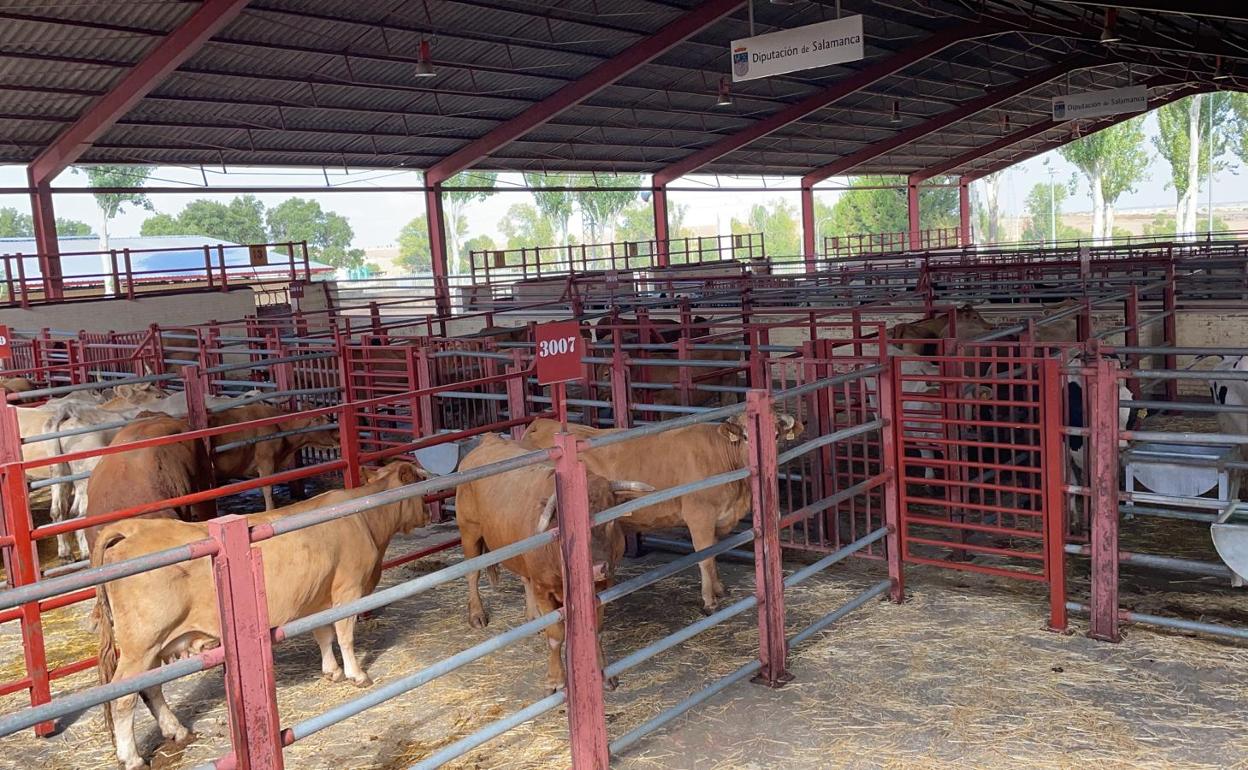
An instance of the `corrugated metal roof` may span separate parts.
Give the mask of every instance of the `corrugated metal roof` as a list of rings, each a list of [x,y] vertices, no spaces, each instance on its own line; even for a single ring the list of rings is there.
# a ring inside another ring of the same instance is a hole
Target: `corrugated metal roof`
[[[363,3],[358,0],[257,0],[131,110],[84,155],[82,162],[219,163],[250,165],[335,165],[428,167],[698,6],[699,0],[425,0],[420,3]],[[868,60],[732,85],[734,105],[716,107],[718,82],[729,72],[729,41],[750,34],[744,10],[721,19],[491,155],[481,166],[508,169],[655,171],[950,27],[976,22],[1025,25],[1029,28],[957,44],[866,86],[702,168],[715,173],[801,173],[867,148],[989,91],[1082,54],[1105,56],[1104,64],[1045,85],[895,148],[855,168],[859,173],[911,172],[1001,138],[1006,114],[1014,132],[1046,119],[1052,95],[1139,82],[1162,73],[1211,72],[1218,52],[1226,69],[1247,68],[1248,10],[1216,27],[1175,13],[1120,12],[1117,30],[1126,42],[1109,48],[1099,43],[1100,5],[1037,0],[894,0],[816,0],[793,5],[755,4],[757,33],[830,19],[838,11],[864,14]],[[198,6],[181,0],[143,2],[48,0],[37,4],[0,5],[0,161],[29,161]],[[430,41],[439,77],[416,79],[412,71],[421,40]],[[956,172],[1021,155],[1053,136],[1046,133]],[[895,102],[902,119],[891,120]]]

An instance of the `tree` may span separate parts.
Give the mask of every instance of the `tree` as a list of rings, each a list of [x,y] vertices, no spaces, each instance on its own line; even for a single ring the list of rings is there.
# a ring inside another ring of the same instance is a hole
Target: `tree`
[[[1227,132],[1219,130],[1232,114],[1232,95],[1219,93],[1207,95],[1198,94],[1163,106],[1157,110],[1158,134],[1153,137],[1153,143],[1171,167],[1171,179],[1167,186],[1173,185],[1176,195],[1175,219],[1179,235],[1189,235],[1197,232],[1198,191],[1202,182],[1208,181],[1211,159],[1216,170],[1225,166],[1218,160],[1226,151],[1230,142]],[[1210,134],[1211,121],[1215,130]]]
[[[141,192],[97,192],[92,194],[102,215],[100,235],[101,261],[101,271],[106,277],[104,281],[106,295],[114,294],[116,289],[111,278],[111,260],[107,252],[109,248],[109,224],[128,204],[151,211],[154,207],[147,195]],[[119,187],[141,187],[155,169],[150,166],[100,165],[75,168],[76,172],[81,170],[87,175],[89,186],[98,188]]]
[[[1064,158],[1076,166],[1086,177],[1091,191],[1093,218],[1092,238],[1098,241],[1112,234],[1113,205],[1123,192],[1134,191],[1136,185],[1145,178],[1149,158],[1143,147],[1142,119],[1138,117],[1100,130],[1062,147],[1059,151]]]
[[[1177,231],[1175,218],[1173,214],[1157,214],[1151,223],[1146,223],[1143,228],[1143,235],[1148,236],[1175,236]],[[1228,224],[1223,218],[1215,216],[1213,224],[1213,233],[1223,233],[1222,238],[1230,238],[1225,233],[1229,228]],[[1210,234],[1208,219],[1204,217],[1197,217],[1195,234]]]
[[[620,215],[616,233],[618,240],[626,242],[646,242],[655,239],[653,209],[648,203],[636,201],[623,210]],[[669,219],[669,238],[681,237],[670,229]]]
[[[500,229],[506,240],[506,249],[527,249],[557,245],[555,230],[556,225],[549,216],[542,212],[534,204],[524,202],[511,205],[500,223]]]
[[[90,225],[81,221],[57,217],[55,220],[56,224],[57,232],[59,236],[89,236],[94,234]],[[33,224],[32,226],[32,237],[33,235]]]
[[[471,252],[488,252],[496,250],[497,246],[491,237],[485,234],[481,234],[463,242],[463,257],[467,262]],[[472,267],[470,261],[468,266]]]
[[[206,199],[192,200],[177,216],[161,213],[148,218],[141,224],[141,234],[146,235],[173,235],[204,236],[241,244],[255,244],[267,242],[268,236],[265,226],[265,207],[254,195],[233,198],[228,204]]]
[[[363,264],[364,250],[350,247],[354,234],[346,218],[334,212],[325,212],[317,201],[301,198],[289,198],[267,212],[266,221],[270,238],[273,242],[306,241],[313,259],[338,267],[357,267]]]
[[[978,221],[978,227],[982,242],[990,244],[1000,243],[1003,239],[999,200],[1000,184],[1004,175],[1005,171],[998,171],[982,177],[978,186],[980,193],[977,197],[981,204],[977,207]]]
[[[1032,241],[1073,240],[1087,236],[1084,232],[1062,222],[1062,205],[1071,192],[1071,185],[1054,182],[1042,182],[1033,186],[1026,199],[1025,204],[1027,223],[1022,232],[1021,241]]]
[[[618,217],[638,196],[636,189],[640,184],[641,179],[639,174],[626,174],[597,179],[596,189],[580,191],[573,194],[585,226],[588,230],[589,243],[600,243],[604,241],[608,232],[614,229]]]
[[[475,201],[485,200],[489,194],[483,191],[448,190],[442,193],[444,210],[449,273],[456,274],[463,272],[459,262],[459,256],[462,251],[461,244],[463,236],[468,230],[465,214],[468,206]],[[495,188],[498,174],[473,171],[463,171],[449,178],[445,183],[445,187],[476,187]]]
[[[574,193],[564,190],[548,188],[568,187],[570,180],[567,174],[552,174],[524,173],[525,184],[531,189],[538,210],[552,222],[558,241],[542,245],[567,245],[569,236],[569,223],[575,208],[576,202]]]
[[[34,237],[34,229],[32,217],[10,207],[2,207],[0,211],[0,237],[10,238],[29,237]],[[59,218],[55,219],[58,236],[87,236],[92,235],[91,227],[85,223],[75,220]]]
[[[421,215],[409,221],[401,230],[398,238],[399,250],[398,265],[414,273],[423,273],[432,271],[431,252],[428,235],[428,223],[426,215]]]
[[[909,232],[909,222],[907,192],[904,183],[894,177],[866,176],[852,179],[851,189],[842,193],[832,208],[830,235],[838,236]],[[920,219],[924,228],[942,228],[957,227],[959,220],[959,198],[957,188],[946,185],[947,179],[937,179],[938,184],[921,188],[919,196]]]
[[[769,256],[791,256],[801,253],[801,234],[795,207],[788,200],[776,199],[766,204],[753,204],[745,221],[733,218],[731,222],[731,233],[736,234],[759,232],[763,233],[765,250]]]

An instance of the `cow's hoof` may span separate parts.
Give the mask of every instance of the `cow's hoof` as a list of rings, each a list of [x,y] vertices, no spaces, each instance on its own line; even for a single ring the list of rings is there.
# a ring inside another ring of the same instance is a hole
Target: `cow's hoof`
[[[618,676],[606,677],[604,683],[604,688],[608,691],[615,691],[619,685],[619,680]]]
[[[137,762],[125,764],[125,770],[149,770],[149,766],[148,763],[142,760],[138,760]]]
[[[479,612],[469,612],[469,623],[472,628],[483,629],[487,627],[489,622],[489,617],[487,613],[483,611]]]
[[[194,732],[182,726],[174,736],[169,739],[172,744],[176,747],[182,747],[194,740],[197,736]]]
[[[343,669],[339,669],[332,672],[323,672],[322,677],[325,681],[336,683],[341,682],[345,679],[345,675]]]
[[[361,674],[360,678],[353,679],[351,680],[353,685],[360,689],[371,687],[373,684],[373,680],[366,674]]]
[[[708,616],[712,615],[717,609],[717,604],[715,605],[704,605],[700,610],[703,615]]]

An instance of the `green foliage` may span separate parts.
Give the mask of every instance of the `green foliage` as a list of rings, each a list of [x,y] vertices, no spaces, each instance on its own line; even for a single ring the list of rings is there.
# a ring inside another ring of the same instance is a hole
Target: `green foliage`
[[[485,234],[481,234],[465,241],[462,248],[466,260],[470,252],[491,251],[496,250],[497,246],[491,237]]]
[[[558,245],[555,232],[556,223],[552,219],[532,203],[523,202],[511,205],[500,223],[500,229],[506,240],[506,248],[511,249],[542,247]]]
[[[1143,232],[1144,236],[1172,236],[1176,234],[1177,225],[1175,216],[1171,213],[1163,213],[1155,216],[1152,222],[1144,225]],[[1215,213],[1213,230],[1215,234],[1229,230],[1229,224]],[[1210,232],[1207,214],[1197,217],[1197,233],[1206,234]]]
[[[1165,105],[1157,109],[1158,133],[1152,140],[1160,155],[1170,164],[1171,180],[1167,185],[1173,185],[1178,196],[1182,199],[1193,182],[1189,177],[1189,157],[1191,150],[1190,116],[1192,100],[1199,98],[1198,142],[1197,187],[1208,177],[1210,154],[1212,150],[1215,171],[1225,169],[1225,163],[1218,161],[1230,144],[1230,133],[1220,130],[1233,112],[1232,95],[1227,92],[1188,97]],[[1215,128],[1211,140],[1209,128],[1211,117]]]
[[[550,174],[524,173],[525,184],[531,189],[538,211],[551,223],[557,239],[541,245],[565,245],[568,241],[570,220],[576,206],[576,199],[574,194],[565,190],[546,189],[571,186],[568,174]]]
[[[652,206],[646,203],[638,201],[622,210],[616,230],[616,239],[625,242],[642,242],[654,239],[654,219]],[[672,212],[669,207],[669,238],[680,237],[671,228],[670,216]]]
[[[0,211],[0,238],[34,237],[34,228],[31,216],[11,207],[2,207]],[[91,226],[77,220],[65,219],[57,217],[56,222],[58,236],[87,236],[92,234]]]
[[[832,207],[827,225],[820,224],[819,230],[821,234],[837,236],[904,232],[909,230],[907,194],[904,181],[893,177],[866,176],[854,178],[850,187],[861,188],[888,186],[882,189],[853,189],[843,192]],[[920,188],[919,205],[922,229],[957,227],[959,220],[957,187],[948,186],[929,186]],[[816,205],[816,220],[823,219]],[[947,180],[937,179],[942,184]]]
[[[641,182],[640,174],[625,174],[608,177],[596,178],[597,189],[573,193],[583,221],[588,230],[591,243],[604,242],[609,231],[615,228],[617,217],[639,196],[635,189],[613,189],[617,188],[637,188]]]
[[[443,199],[448,259],[452,273],[464,272],[459,268],[461,254],[466,265],[467,250],[461,246],[463,238],[468,229],[466,214],[468,206],[473,202],[482,201],[489,197],[490,193],[483,191],[446,191]],[[496,186],[498,174],[474,171],[464,171],[450,177],[445,183],[446,187],[476,187],[492,188]]]
[[[744,221],[733,218],[731,222],[731,233],[739,234],[763,232],[765,250],[768,256],[791,256],[801,253],[801,235],[796,208],[788,200],[776,199],[766,204],[754,204]]]
[[[57,217],[55,221],[57,230],[58,236],[85,236],[94,235],[91,226],[81,221]],[[33,236],[33,224],[31,235]]]
[[[1054,219],[1056,220],[1056,240],[1061,241],[1086,238],[1089,234],[1077,228],[1063,223],[1062,218],[1062,206],[1071,192],[1069,184],[1041,182],[1033,186],[1025,201],[1025,210],[1028,221],[1021,235],[1021,240],[1026,242],[1055,240],[1052,230]]]
[[[413,273],[423,273],[431,271],[431,250],[428,237],[428,223],[426,215],[420,215],[410,221],[401,229],[398,240],[399,250],[398,265]]]
[[[10,238],[15,237],[33,237],[33,224],[31,216],[11,207],[0,208],[0,237]]]
[[[1144,147],[1143,120],[1137,117],[1095,132],[1060,148],[1061,155],[1088,176],[1090,182],[1099,178],[1106,205],[1112,205],[1124,192],[1134,192],[1137,184],[1145,179],[1149,159]]]
[[[150,166],[98,165],[73,169],[85,173],[91,187],[135,187],[142,186],[153,172],[154,168]],[[106,221],[110,221],[123,211],[125,205],[131,205],[148,210],[153,210],[153,206],[146,194],[139,192],[129,193],[94,193],[93,196]]]
[[[266,221],[270,237],[274,242],[297,241],[307,241],[310,255],[315,260],[338,267],[356,267],[363,263],[364,251],[350,246],[354,233],[346,218],[336,213],[324,211],[317,201],[301,198],[290,198],[266,212]]]
[[[265,207],[254,195],[233,198],[228,204],[206,199],[193,200],[176,216],[160,213],[146,219],[141,226],[141,233],[146,236],[172,235],[205,236],[241,244],[252,244],[265,243],[268,239],[265,223]]]

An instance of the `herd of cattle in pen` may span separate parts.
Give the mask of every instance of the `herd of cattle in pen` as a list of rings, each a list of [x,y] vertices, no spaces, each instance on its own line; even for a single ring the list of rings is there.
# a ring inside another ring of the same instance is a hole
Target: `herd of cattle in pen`
[[[75,516],[90,517],[209,490],[232,478],[262,478],[294,466],[304,449],[337,448],[337,432],[317,429],[310,419],[291,414],[286,420],[197,440],[161,444],[38,469],[44,478],[81,477],[52,487],[52,517],[62,520]],[[425,503],[418,496],[260,542],[271,627],[362,597],[377,587],[386,550],[393,537],[429,523]],[[210,649],[219,643],[219,621],[209,564],[201,559],[113,581],[99,588],[91,619],[100,640],[99,675],[103,683],[133,676],[166,662]],[[631,498],[747,467],[745,417],[738,416],[721,423],[694,424],[585,451],[590,511],[596,513]],[[59,433],[60,437],[23,444],[23,456],[28,461],[187,432],[185,394],[138,383],[76,394],[18,409],[23,438]],[[548,462],[463,483],[456,489],[455,512],[465,559],[502,548],[549,529],[557,522],[554,465]],[[592,530],[591,549],[598,590],[610,585],[628,533],[684,527],[695,549],[705,549],[728,535],[750,511],[750,482],[744,479],[657,503]],[[95,567],[205,539],[205,520],[217,514],[215,501],[207,500],[100,525],[79,533],[78,546]],[[887,333],[891,352],[901,360],[903,402],[921,415],[906,428],[922,432],[923,395],[934,386],[922,378],[941,374],[930,347],[950,332],[947,315],[896,325]],[[248,515],[252,525],[405,486],[430,475],[418,462],[404,458],[363,470],[363,485],[335,490],[283,507],[276,507],[270,487],[264,487],[265,511]],[[548,544],[501,563],[523,583],[527,614],[534,619],[563,606],[563,574],[558,544]],[[553,446],[560,423],[540,417],[530,423],[519,441],[485,433],[458,463],[458,470],[469,470]],[[354,656],[354,616],[314,631],[325,678],[365,687],[372,683]],[[104,708],[118,757],[127,769],[146,766],[135,744],[133,722],[138,696],[131,694]],[[210,428],[282,416],[284,412],[246,395],[237,400],[214,396],[210,402]],[[155,685],[141,694],[165,738],[181,742],[189,736]],[[544,684],[553,691],[564,684],[562,623],[547,627],[548,658]],[[712,558],[700,563],[702,611],[712,613],[726,593]],[[993,328],[968,305],[956,311],[956,338],[969,341]],[[472,628],[485,628],[490,618],[478,591],[480,572],[468,575],[467,619]],[[1066,376],[1067,425],[1082,426],[1084,405],[1078,375]],[[1216,401],[1248,405],[1244,380],[1210,381]],[[1074,318],[1037,328],[1037,342],[1076,342]],[[1012,401],[981,373],[964,403]],[[778,441],[792,441],[806,433],[800,414],[779,414],[775,422]],[[660,323],[659,339],[675,343],[683,327]],[[1081,439],[1071,436],[1070,464],[1083,467]],[[58,539],[58,556],[72,560],[73,539],[67,534]],[[569,424],[570,431],[585,438],[613,430]],[[700,406],[732,394],[712,391],[694,403]],[[1244,359],[1227,360],[1219,368],[1248,369]],[[1010,422],[1000,411],[979,422]],[[1129,410],[1120,409],[1120,427],[1128,428]],[[496,567],[486,570],[492,584],[499,579]],[[10,381],[8,390],[22,390],[24,384]],[[331,648],[336,637],[342,666]],[[736,372],[722,382],[739,383]],[[1244,414],[1227,417],[1248,423]],[[682,331],[697,334],[697,324]]]

